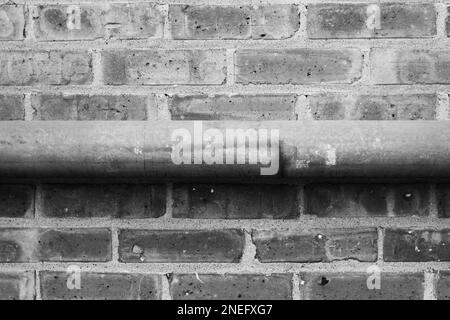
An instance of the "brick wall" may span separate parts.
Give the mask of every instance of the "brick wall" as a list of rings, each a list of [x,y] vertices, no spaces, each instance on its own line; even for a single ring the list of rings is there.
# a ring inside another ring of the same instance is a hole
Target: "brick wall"
[[[19,1],[0,5],[0,121],[95,120],[264,120],[449,120],[450,45],[450,1],[404,1],[390,2],[319,0],[236,1],[232,0],[84,1],[67,0],[55,1]],[[270,184],[169,183],[151,184],[0,184],[0,299],[77,299],[100,298],[159,299],[330,299],[357,298],[378,299],[450,299],[450,221],[450,187],[441,181],[417,182],[411,176],[411,181],[305,182]],[[366,281],[373,265],[381,269],[381,290],[368,290]],[[81,289],[70,289],[67,285],[74,267],[81,272]]]

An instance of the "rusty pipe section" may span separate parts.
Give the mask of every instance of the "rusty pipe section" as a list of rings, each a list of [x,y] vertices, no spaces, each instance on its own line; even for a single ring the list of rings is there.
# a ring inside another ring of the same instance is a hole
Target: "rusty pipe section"
[[[450,178],[450,122],[430,121],[381,122],[373,121],[293,121],[246,122],[210,121],[201,122],[185,121],[107,122],[22,122],[1,122],[0,127],[0,178],[43,178],[143,178],[151,180],[176,179],[234,179],[242,181],[272,177],[283,178],[418,178]]]

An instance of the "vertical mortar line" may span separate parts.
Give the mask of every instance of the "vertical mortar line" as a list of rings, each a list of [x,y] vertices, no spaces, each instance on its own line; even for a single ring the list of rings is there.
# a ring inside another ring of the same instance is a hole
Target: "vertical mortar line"
[[[298,7],[300,15],[300,25],[299,29],[295,35],[294,36],[297,44],[298,40],[303,46],[307,41],[308,40],[307,27],[307,4],[302,3],[298,3]]]
[[[392,217],[391,218],[396,216],[395,213],[395,192],[394,187],[390,186],[388,188],[388,192],[386,197],[387,211],[388,217]]]
[[[164,275],[161,275],[161,299],[164,300],[172,300],[171,294],[170,291],[170,283],[168,278],[166,274],[162,274]]]
[[[35,278],[35,288],[36,300],[42,300],[41,288],[40,279],[40,270],[34,270]]]
[[[313,120],[308,98],[307,95],[303,94],[298,94],[297,97],[295,105],[295,112],[296,120],[300,121],[303,120]]]
[[[438,277],[437,273],[433,270],[426,270],[424,273],[424,300],[437,300],[437,296],[436,287],[439,275]]]
[[[42,184],[38,183],[35,185],[34,198],[34,219],[40,220],[38,219],[42,218]]]
[[[365,84],[369,85],[372,84],[371,77],[371,56],[372,46],[371,44],[369,48],[361,49],[361,50],[363,57],[362,63],[361,78],[355,83]]]
[[[240,264],[243,266],[248,266],[249,268],[256,263],[258,263],[258,261],[256,258],[256,247],[252,240],[252,230],[250,229],[251,230],[244,229],[244,243],[243,254],[241,258]]]
[[[444,2],[440,2],[435,4],[435,8],[437,13],[436,25],[437,37],[439,39],[447,39],[446,21],[448,14],[447,10],[447,6]]]
[[[163,216],[164,219],[169,219],[173,218],[173,206],[174,202],[173,195],[173,183],[167,183],[166,186],[166,211],[164,215]]]
[[[34,110],[33,109],[31,99],[32,101],[32,92],[29,92],[24,94],[24,120],[27,121],[32,121],[33,119]]]
[[[38,17],[37,7],[35,5],[29,4],[27,4],[25,9],[26,11],[27,17],[25,20],[25,42],[34,42],[36,41],[34,31],[34,17]]]
[[[159,9],[163,16],[163,21],[164,25],[163,28],[163,32],[162,39],[165,40],[171,40],[172,38],[171,27],[169,15],[169,4],[162,4],[157,6],[158,10]]]
[[[92,61],[93,75],[93,79],[92,86],[101,86],[103,83],[103,78],[102,61],[101,52],[102,54],[102,49],[96,49],[91,51],[92,53]]]
[[[377,230],[378,237],[377,246],[377,252],[378,250],[377,259],[377,264],[383,264],[384,256],[384,246],[383,248],[384,240],[384,234],[385,236],[384,228],[380,227],[378,227]]]
[[[437,185],[435,184],[431,184],[429,187],[429,217],[432,218],[438,218],[439,214],[438,202],[437,189]]]
[[[156,111],[156,119],[159,120],[171,120],[172,116],[171,117],[170,102],[170,98],[168,95],[162,94],[156,94],[155,97],[157,110]]]
[[[305,184],[301,184],[297,186],[297,190],[298,210],[298,218],[302,218],[306,213],[306,209],[305,206],[306,202],[305,197]]]
[[[301,300],[300,289],[300,277],[297,272],[293,274],[292,283],[292,300]]]
[[[226,70],[227,74],[226,85],[229,86],[233,86],[235,83],[235,67],[234,58],[236,50],[237,49],[226,49]]]
[[[116,226],[112,225],[111,228],[111,253],[112,253],[111,262],[112,263],[114,264],[119,263],[119,228]]]
[[[448,93],[442,92],[437,92],[437,97],[436,116],[436,120],[449,120],[449,105],[450,107],[449,97]]]

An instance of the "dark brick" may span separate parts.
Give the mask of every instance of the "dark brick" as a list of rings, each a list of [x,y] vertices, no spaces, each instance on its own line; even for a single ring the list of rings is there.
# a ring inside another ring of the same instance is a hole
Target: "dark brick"
[[[160,276],[143,274],[107,273],[100,273],[84,272],[80,273],[80,289],[68,289],[67,282],[71,280],[71,273],[59,272],[46,272],[40,272],[40,282],[42,299],[47,300],[157,300],[161,299],[161,280]]]
[[[24,120],[25,113],[24,106],[24,95],[0,95],[0,121],[17,120]]]
[[[444,184],[437,186],[437,193],[438,207],[439,217],[444,218],[449,218],[450,216],[450,185]]]
[[[24,272],[18,272],[10,273],[0,272],[0,300],[33,300],[35,297],[35,290],[34,283],[35,285],[34,275],[34,271],[28,271]]]
[[[380,289],[368,289],[367,282],[373,279],[369,278],[374,273],[314,273],[301,275],[300,289],[302,299],[309,300],[422,300],[424,295],[424,288],[423,284],[424,280],[423,274],[416,273],[412,274],[408,273],[403,274],[397,273],[380,273]]]
[[[244,233],[240,230],[212,230],[208,231],[194,230],[160,230],[156,231],[148,230],[121,230],[119,236],[119,249],[120,261],[125,262],[228,262],[232,263],[239,262],[243,253],[244,243]]]
[[[34,216],[34,187],[26,185],[0,185],[0,217],[11,218],[18,218],[22,217],[29,218]]]
[[[266,50],[238,50],[235,55],[236,78],[236,82],[242,84],[308,84],[331,83],[353,83],[361,77],[362,65],[362,53],[356,50],[328,50],[306,49]]]
[[[320,94],[308,96],[308,100],[311,116],[314,120],[417,120],[435,120],[437,100],[436,95],[432,94],[415,94],[393,95],[354,95],[332,94]]]
[[[410,185],[403,184],[397,185],[367,184],[312,184],[305,187],[306,214],[315,215],[322,217],[355,217],[378,216],[410,216],[414,215],[425,216],[429,214],[429,190],[427,185],[414,184]],[[390,193],[392,194],[394,203],[392,210],[388,210],[388,198]]]
[[[108,96],[70,95],[32,95],[32,107],[34,111],[33,119],[36,120],[146,120],[146,96],[121,95],[119,96]]]
[[[413,230],[387,229],[385,233],[384,244],[384,260],[388,262],[415,262],[438,261],[450,261],[450,230]]]
[[[109,229],[93,229],[74,229],[42,230],[37,247],[39,259],[41,261],[46,261],[63,262],[67,261],[82,262],[105,262],[111,260],[111,233]]]
[[[172,296],[174,300],[292,300],[292,291],[291,274],[286,274],[259,275],[247,274],[234,275],[228,274],[222,275],[202,274],[198,275],[184,274],[175,274],[171,279],[170,287]]]
[[[174,203],[173,212],[173,216],[177,218],[218,219],[259,219],[266,218],[283,219],[296,218],[298,215],[297,186],[292,185],[219,185],[197,184],[199,185],[175,185],[173,193]]]
[[[437,299],[440,300],[450,300],[450,272],[446,271],[440,271],[439,274],[438,281],[436,287]]]
[[[308,5],[307,16],[308,14],[308,36],[315,39],[346,38],[414,38],[431,37],[436,35],[436,12],[433,4],[417,4],[383,3],[370,8],[368,4],[326,4]],[[379,27],[372,23],[367,24],[368,18],[374,14],[377,8],[379,11]]]
[[[294,111],[296,99],[294,95],[225,95],[206,96],[200,95],[198,96],[175,96],[170,99],[170,109],[173,120],[275,120],[295,120],[295,113]]]
[[[157,218],[165,214],[166,189],[164,185],[125,184],[83,185],[58,185],[52,184],[50,185],[43,185],[41,189],[41,203],[40,210],[44,216],[61,218],[70,217],[86,218],[99,217],[132,218]]]
[[[37,229],[2,228],[0,231],[0,263],[33,262],[39,261],[36,252],[36,245],[39,239],[39,233]]]
[[[170,17],[172,36],[175,39],[201,40],[216,39],[285,39],[293,36],[298,29],[300,24],[298,8],[294,5],[271,5],[254,7],[246,6],[204,6],[170,5]]]
[[[223,84],[226,78],[226,58],[224,50],[133,50],[131,51],[106,51],[102,53],[104,84],[109,85],[138,85],[189,84],[193,85],[208,84]]]
[[[329,262],[343,260],[353,260],[369,262],[377,260],[377,233],[376,229],[361,228],[359,229],[312,230],[308,232],[278,231],[253,231],[252,237],[256,248],[256,255],[258,260],[265,263],[270,262]]]
[[[450,84],[450,70],[448,67],[450,64],[450,50],[401,50],[381,48],[372,49],[371,56],[371,84]]]

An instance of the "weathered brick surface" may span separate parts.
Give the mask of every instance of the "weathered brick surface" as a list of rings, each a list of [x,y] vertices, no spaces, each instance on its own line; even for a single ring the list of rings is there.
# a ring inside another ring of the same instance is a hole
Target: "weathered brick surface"
[[[0,51],[0,85],[10,86],[53,85],[73,85],[90,84],[92,81],[92,59],[90,53],[78,51]]]
[[[313,273],[311,274],[302,274],[300,284],[301,298],[307,300],[422,300],[424,295],[424,278],[423,274],[417,273],[380,273],[380,285],[379,289],[374,288],[373,278],[368,278],[374,273]],[[372,290],[368,288],[368,281],[371,286]]]
[[[252,237],[256,248],[256,256],[259,261],[264,262],[327,262],[343,260],[375,261],[377,257],[377,233],[376,229],[371,229],[359,228],[357,229],[315,230],[306,232],[282,231],[253,231]]]
[[[244,232],[241,230],[213,230],[207,231],[195,230],[121,230],[119,236],[119,249],[120,261],[125,262],[225,262],[234,263],[239,261],[243,253],[244,241]]]
[[[5,40],[24,40],[25,24],[25,11],[23,5],[13,4],[4,4],[0,6],[0,41]]]
[[[388,229],[385,231],[384,246],[384,260],[390,262],[411,262],[442,261],[450,261],[450,230],[414,230]]]
[[[121,95],[115,96],[109,95],[45,95],[37,94],[32,96],[33,120],[78,120],[82,121],[91,120],[146,120],[147,116],[146,105],[147,97],[134,95]]]
[[[404,4],[400,3],[366,4],[340,4],[326,4],[308,5],[307,11],[308,25],[308,36],[315,39],[350,38],[413,38],[430,37],[436,35],[436,13],[433,4]]]
[[[19,120],[24,120],[25,115],[24,104],[24,95],[0,95],[0,121]]]
[[[58,262],[105,262],[111,260],[111,232],[107,229],[101,229],[95,228],[87,229],[83,228],[71,229],[28,229],[4,228],[0,230],[0,263],[49,261]]]
[[[426,216],[429,212],[429,186],[419,184],[403,185],[368,184],[312,184],[305,187],[306,214],[315,215],[321,217],[357,217],[380,216],[413,216],[411,215]],[[390,208],[390,200],[394,202]]]
[[[435,120],[437,100],[436,95],[432,94],[413,94],[391,95],[382,95],[322,94],[308,96],[308,104],[309,110],[305,113],[304,117],[308,119],[321,120]]]
[[[170,289],[173,300],[292,300],[292,292],[291,275],[287,274],[258,275],[248,274],[242,274],[238,275],[230,274],[221,275],[209,274],[200,274],[196,275],[190,274],[176,274],[171,277]]]
[[[82,272],[79,274],[80,278],[80,288],[78,289],[74,286],[69,286],[74,289],[69,289],[67,285],[68,283],[73,285],[72,273],[44,271],[46,272],[40,272],[40,283],[42,299],[47,300],[160,300],[162,291],[161,286],[161,277],[156,275],[142,274],[110,273],[100,273]]]
[[[256,120],[260,121],[267,120],[295,120],[295,105],[296,99],[295,95],[221,95],[207,96],[203,95],[191,96],[184,96],[176,95],[170,98],[170,111],[173,120]]]
[[[162,216],[165,212],[166,190],[164,185],[129,184],[83,185],[60,185],[50,184],[41,186],[40,193],[41,201],[39,210],[43,216],[50,217],[64,218],[73,217],[83,218],[104,217],[127,218],[156,218]]]
[[[299,13],[297,6],[293,5],[270,5],[253,7],[247,6],[202,6],[172,5],[170,8],[170,20],[173,39],[188,39],[205,40],[216,39],[220,40],[233,39],[285,39],[293,36],[298,29],[300,24]]]
[[[450,216],[450,185],[444,184],[438,185],[437,192],[438,208],[439,216],[443,218],[449,218]]]
[[[19,218],[24,217],[28,218],[34,216],[34,187],[29,185],[0,185],[0,217],[11,218]]]
[[[106,51],[102,53],[103,63],[104,84],[113,85],[151,85],[174,84],[189,84],[193,85],[206,84],[221,84],[225,81],[226,75],[226,63],[225,52],[222,50],[134,50],[130,51]]]
[[[450,72],[448,66],[450,63],[450,50],[405,50],[386,49],[373,49],[371,53],[371,75],[373,84],[450,84]]]
[[[174,200],[173,211],[173,216],[177,218],[218,219],[260,219],[264,218],[285,219],[294,218],[298,216],[297,186],[291,185],[220,185],[198,184],[192,185],[180,184],[174,186],[173,195]]]
[[[290,49],[286,50],[237,50],[235,56],[236,82],[243,84],[308,84],[331,83],[353,83],[361,77],[362,65],[362,54],[356,50],[327,50],[305,49]]]
[[[33,270],[28,272],[0,272],[0,300],[33,300],[35,297],[35,285],[34,274]]]
[[[442,271],[444,272],[439,272],[437,285],[436,288],[437,299],[440,300],[450,300],[450,273],[447,271]]]
[[[134,39],[161,38],[163,34],[164,23],[164,19],[159,9],[152,5],[147,3],[116,4],[115,3],[99,5],[94,4],[56,5],[39,5],[36,9],[36,15],[34,19],[34,27],[36,39],[39,41],[93,40],[101,38]]]

